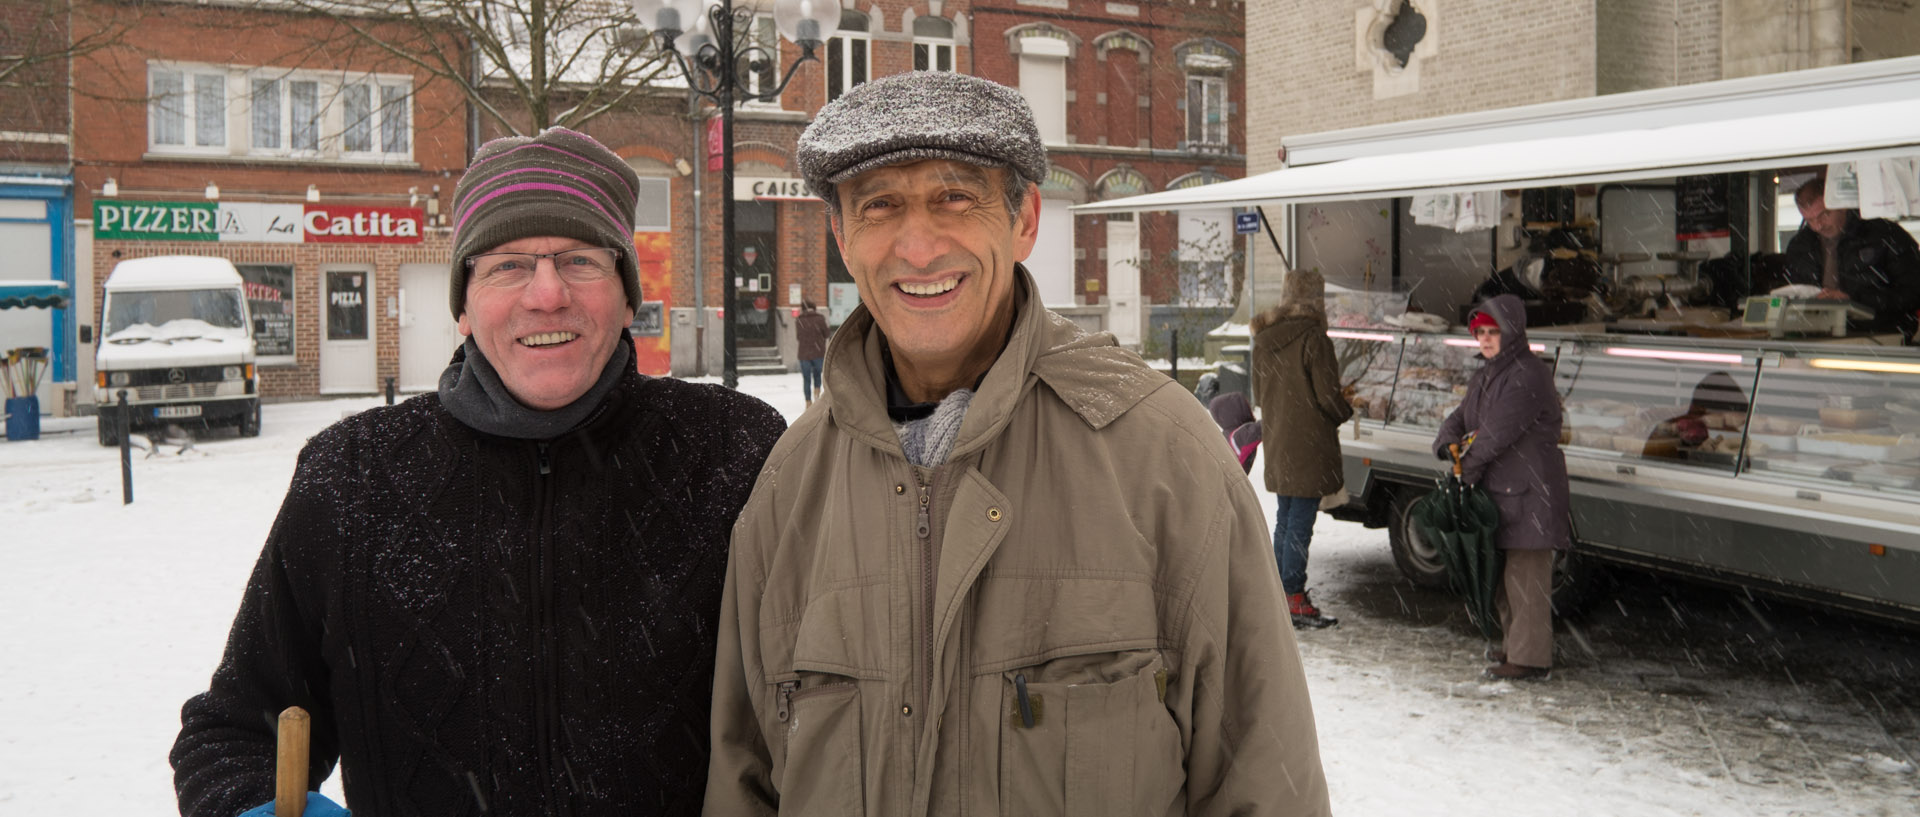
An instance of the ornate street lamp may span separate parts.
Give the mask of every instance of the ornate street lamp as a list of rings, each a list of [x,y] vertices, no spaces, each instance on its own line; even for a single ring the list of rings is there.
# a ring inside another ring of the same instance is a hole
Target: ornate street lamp
[[[723,304],[724,357],[723,382],[728,388],[737,388],[736,315],[734,208],[733,108],[737,101],[777,99],[802,63],[819,60],[813,51],[837,32],[841,6],[834,0],[775,0],[771,3],[774,22],[781,35],[804,50],[773,87],[742,88],[739,69],[746,68],[757,75],[778,64],[779,56],[751,40],[743,44],[735,38],[736,28],[751,31],[756,8],[768,4],[757,1],[736,9],[733,0],[628,0],[642,24],[649,26],[662,50],[672,52],[692,91],[714,102],[721,110],[723,154]]]

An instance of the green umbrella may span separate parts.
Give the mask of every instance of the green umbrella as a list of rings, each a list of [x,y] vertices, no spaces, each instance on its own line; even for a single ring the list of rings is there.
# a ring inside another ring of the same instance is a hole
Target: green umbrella
[[[1495,544],[1494,535],[1499,523],[1499,513],[1490,496],[1478,487],[1464,484],[1461,478],[1460,447],[1450,446],[1453,457],[1453,470],[1437,480],[1436,489],[1419,499],[1411,510],[1414,523],[1429,540],[1434,542],[1454,592],[1465,597],[1470,617],[1485,637],[1492,639],[1498,630],[1495,597],[1501,581],[1502,556]]]

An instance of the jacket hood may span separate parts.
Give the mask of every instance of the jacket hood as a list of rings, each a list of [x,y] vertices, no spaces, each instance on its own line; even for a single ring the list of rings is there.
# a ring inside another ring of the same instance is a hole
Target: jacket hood
[[[1038,305],[1033,278],[1023,265],[1015,264],[1015,318],[1008,342],[985,376],[969,406],[951,455],[955,459],[987,444],[1006,426],[1019,402],[1034,384],[1043,382],[1094,430],[1106,426],[1170,380],[1147,367],[1138,355],[1118,345],[1111,332],[1087,333],[1069,320]],[[882,354],[882,334],[864,302],[855,309],[829,342],[825,379],[827,408],[832,421],[856,438],[883,450],[898,452],[901,448],[886,409],[885,365]]]
[[[1244,394],[1239,392],[1232,392],[1215,397],[1209,404],[1209,412],[1217,424],[1225,431],[1230,432],[1254,419],[1250,402]]]
[[[1487,314],[1497,322],[1501,331],[1501,348],[1495,359],[1504,360],[1529,352],[1526,327],[1524,302],[1516,295],[1504,294],[1488,299],[1475,308],[1468,318],[1470,324],[1473,314]]]
[[[1309,334],[1326,330],[1325,313],[1289,314],[1274,314],[1287,308],[1283,306],[1273,308],[1256,320],[1253,325],[1253,341],[1256,346],[1267,345],[1277,348],[1288,346],[1296,343]]]

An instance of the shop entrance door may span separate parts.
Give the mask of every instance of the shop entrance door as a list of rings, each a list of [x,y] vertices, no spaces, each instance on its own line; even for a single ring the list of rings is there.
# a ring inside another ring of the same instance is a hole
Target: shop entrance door
[[[418,392],[434,390],[453,353],[464,340],[446,304],[451,272],[446,264],[411,264],[400,267],[398,338],[400,363],[399,386],[401,391]]]
[[[323,332],[321,339],[319,392],[323,394],[378,392],[375,342],[372,335],[373,272],[367,268],[324,269],[320,322]]]
[[[776,207],[772,202],[736,202],[735,221],[736,244],[732,268],[738,280],[734,305],[736,344],[743,346],[772,346],[775,342],[773,318],[780,284],[777,278],[777,260],[775,252],[777,233]]]

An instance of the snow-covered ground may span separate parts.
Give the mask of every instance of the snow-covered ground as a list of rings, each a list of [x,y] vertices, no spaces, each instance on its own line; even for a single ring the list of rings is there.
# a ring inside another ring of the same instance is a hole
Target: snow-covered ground
[[[1609,644],[1582,641],[1572,665],[1544,685],[1479,682],[1481,643],[1455,620],[1411,621],[1393,608],[1411,608],[1393,584],[1384,533],[1321,517],[1312,550],[1315,599],[1344,619],[1339,627],[1300,635],[1336,812],[1349,815],[1887,815],[1920,813],[1915,764],[1886,724],[1912,735],[1914,713],[1873,699],[1886,718],[1852,719],[1798,697],[1798,681],[1748,680],[1739,689],[1711,691],[1715,679],[1609,657]],[[259,439],[218,436],[181,453],[134,451],[134,504],[121,505],[117,449],[98,447],[91,429],[0,445],[0,718],[0,815],[170,814],[174,808],[167,758],[182,701],[206,685],[246,578],[306,439],[334,420],[378,401],[357,399],[268,405]],[[742,378],[742,390],[766,399],[791,419],[801,411],[798,376]]]

